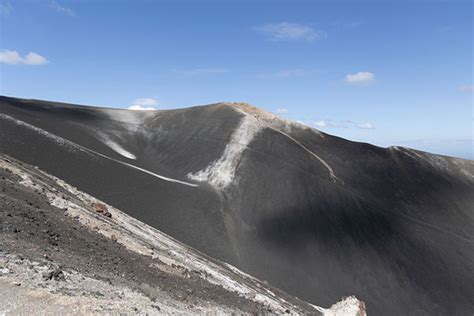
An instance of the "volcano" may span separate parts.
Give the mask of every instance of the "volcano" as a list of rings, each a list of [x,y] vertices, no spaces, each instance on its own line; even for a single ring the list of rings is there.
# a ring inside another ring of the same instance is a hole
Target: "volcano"
[[[343,297],[353,295],[365,302],[369,315],[469,315],[474,313],[474,162],[400,147],[383,148],[336,137],[298,123],[286,120],[245,103],[222,103],[172,110],[141,111],[85,106],[43,101],[0,97],[0,153],[36,166],[137,219],[214,258],[228,263],[290,294],[316,305],[329,306]]]

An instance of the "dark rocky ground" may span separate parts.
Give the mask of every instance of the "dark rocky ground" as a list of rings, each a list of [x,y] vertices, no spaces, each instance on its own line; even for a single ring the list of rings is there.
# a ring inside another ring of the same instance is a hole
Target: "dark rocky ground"
[[[117,242],[81,225],[77,220],[66,215],[64,211],[50,205],[44,196],[44,192],[29,190],[19,184],[20,179],[7,170],[0,168],[0,224],[2,229],[0,235],[0,252],[17,255],[28,260],[47,261],[59,266],[61,270],[56,271],[56,275],[52,274],[50,278],[57,279],[59,271],[76,271],[88,277],[104,281],[112,285],[134,289],[149,297],[159,307],[160,303],[159,298],[163,292],[176,301],[182,302],[183,306],[198,305],[202,302],[209,302],[213,305],[226,307],[232,310],[253,313],[268,312],[268,308],[257,303],[248,300],[219,286],[211,284],[190,271],[182,271],[178,269],[176,274],[164,272],[152,267],[156,260],[130,251]],[[64,192],[64,197],[69,194]]]

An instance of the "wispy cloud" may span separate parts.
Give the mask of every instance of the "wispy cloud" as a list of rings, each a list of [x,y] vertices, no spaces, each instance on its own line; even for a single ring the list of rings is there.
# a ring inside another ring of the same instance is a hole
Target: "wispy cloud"
[[[339,121],[333,120],[327,119],[329,120],[316,120],[312,125],[318,128],[348,128],[349,126],[349,124],[347,124],[351,121]]]
[[[159,101],[153,98],[139,98],[135,100],[134,99],[133,105],[129,107],[128,108],[128,109],[133,110],[156,110],[155,106],[157,106]]]
[[[365,86],[369,85],[375,81],[375,74],[371,72],[356,72],[358,73],[348,74],[345,77],[345,82],[352,85],[357,86]]]
[[[229,72],[229,70],[224,68],[195,68],[197,69],[177,70],[173,70],[174,73],[181,77],[193,77],[204,76],[222,74]]]
[[[474,85],[462,85],[458,87],[458,90],[462,92],[466,92],[470,93],[474,92]]]
[[[44,57],[34,52],[29,52],[26,56],[22,57],[17,51],[6,50],[2,50],[0,53],[0,63],[12,65],[45,65],[49,61]]]
[[[281,79],[298,77],[302,77],[315,72],[301,69],[286,69],[288,70],[283,70],[271,73],[266,73],[258,74],[256,77],[260,79]]]
[[[315,121],[312,125],[318,128],[324,128],[328,126],[328,125],[327,121],[323,120],[317,120],[319,121]]]
[[[76,16],[75,12],[71,9],[60,5],[58,2],[51,0],[49,3],[51,8],[58,12],[59,13],[67,15],[72,17]]]
[[[329,128],[349,128],[370,129],[375,129],[375,127],[372,123],[366,122],[362,123],[358,123],[350,120],[339,120],[326,119],[322,120],[317,120],[311,123],[310,125],[314,126],[314,127],[322,129]]]
[[[11,2],[5,1],[7,2],[2,1],[0,4],[0,16],[4,16],[5,17],[10,15],[13,10],[13,8],[10,3]]]
[[[368,122],[364,122],[366,123],[361,123],[356,125],[358,128],[363,129],[373,129],[375,128],[374,125]]]
[[[290,111],[288,109],[284,108],[278,108],[277,110],[276,108],[276,113],[279,114],[286,114]]]
[[[283,23],[267,24],[261,26],[255,27],[254,26],[254,30],[266,36],[268,40],[275,41],[305,41],[310,42],[326,38],[327,36],[326,32],[321,30],[317,30],[307,25],[299,24],[295,23],[281,22]]]

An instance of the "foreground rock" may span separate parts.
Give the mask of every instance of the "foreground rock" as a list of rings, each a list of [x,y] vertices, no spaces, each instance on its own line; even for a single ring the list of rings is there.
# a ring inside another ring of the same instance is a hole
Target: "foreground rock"
[[[108,210],[107,206],[105,204],[101,203],[92,203],[91,205],[93,209],[95,209],[96,212],[100,213],[105,216],[107,217],[111,217],[111,213]]]

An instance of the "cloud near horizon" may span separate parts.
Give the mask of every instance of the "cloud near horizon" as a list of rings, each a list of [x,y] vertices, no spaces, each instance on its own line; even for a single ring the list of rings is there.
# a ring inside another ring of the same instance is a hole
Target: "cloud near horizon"
[[[128,107],[129,110],[147,111],[152,110],[156,110],[155,106],[157,106],[159,101],[153,98],[139,98],[134,101],[132,106]]]
[[[12,65],[32,65],[30,66],[43,65],[50,62],[44,57],[34,52],[29,52],[26,56],[22,57],[17,51],[6,50],[2,50],[0,53],[0,63]]]
[[[371,72],[356,72],[358,73],[348,74],[345,77],[345,82],[352,85],[357,86],[365,86],[369,85],[375,81],[375,74]]]
[[[278,108],[277,110],[276,108],[276,113],[279,114],[286,114],[290,111],[288,109],[284,108]]]
[[[366,122],[364,123],[357,124],[357,127],[361,129],[373,129],[376,127],[372,126],[374,125],[368,122]]]
[[[309,26],[295,23],[282,22],[280,23],[271,23],[256,27],[254,27],[254,30],[266,36],[268,40],[273,41],[305,41],[310,42],[323,39],[327,37],[327,33],[321,30],[317,30]]]
[[[350,124],[348,124],[353,122],[349,121],[344,121],[326,120],[318,120],[314,122],[313,121],[312,125],[318,128],[329,128],[327,127],[334,128],[348,128]]]
[[[309,124],[317,128],[353,128],[353,127],[361,129],[375,129],[375,127],[372,123],[368,122],[361,123],[357,123],[353,121],[349,120],[339,120],[341,121],[328,119],[329,120],[317,120]]]
[[[312,125],[319,128],[323,128],[328,126],[328,123],[326,121],[322,120],[317,120],[319,121],[315,121]]]

